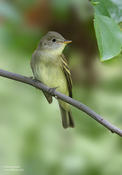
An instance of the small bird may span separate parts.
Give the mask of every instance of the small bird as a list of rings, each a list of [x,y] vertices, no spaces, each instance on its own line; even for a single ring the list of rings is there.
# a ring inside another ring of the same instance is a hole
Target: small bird
[[[46,35],[42,37],[37,48],[32,55],[31,64],[32,71],[35,79],[50,87],[50,89],[55,89],[60,92],[68,96],[72,97],[72,81],[70,71],[65,57],[62,53],[64,49],[67,44],[73,42],[65,39],[62,35],[58,33],[53,31],[49,31]],[[58,101],[61,113],[62,118],[62,122],[63,128],[74,127],[74,123],[72,117],[70,107],[70,105],[63,101],[58,99]],[[44,94],[46,98],[49,103],[52,103],[52,96],[46,92],[43,91]]]

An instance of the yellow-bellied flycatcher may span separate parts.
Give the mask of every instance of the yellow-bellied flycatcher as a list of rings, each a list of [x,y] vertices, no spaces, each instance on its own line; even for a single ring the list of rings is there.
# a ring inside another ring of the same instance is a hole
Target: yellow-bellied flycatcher
[[[31,61],[31,66],[35,79],[36,79],[51,88],[56,88],[56,90],[68,96],[72,97],[72,83],[70,71],[68,66],[67,61],[62,53],[64,48],[65,48],[66,44],[70,43],[72,41],[66,40],[65,40],[63,36],[56,32],[49,31],[44,37],[42,37],[38,46],[34,53],[33,53]],[[62,124],[64,128],[73,127],[74,127],[74,123],[71,114],[70,105],[65,102],[61,100],[58,100],[60,108],[62,119]],[[47,93],[43,91],[44,94],[49,103],[52,103],[52,96]]]

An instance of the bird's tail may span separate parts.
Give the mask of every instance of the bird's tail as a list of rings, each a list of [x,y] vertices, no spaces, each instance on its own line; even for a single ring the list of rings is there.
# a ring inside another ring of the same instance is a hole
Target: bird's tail
[[[62,123],[63,128],[65,128],[65,129],[69,127],[75,128],[74,127],[74,122],[70,111],[66,111],[59,103],[60,111],[61,111]]]

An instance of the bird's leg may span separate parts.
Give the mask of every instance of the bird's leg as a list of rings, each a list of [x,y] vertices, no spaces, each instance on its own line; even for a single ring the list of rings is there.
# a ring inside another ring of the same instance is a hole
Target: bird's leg
[[[35,82],[41,82],[39,80],[35,79],[36,78],[32,76],[28,77],[33,80]]]
[[[33,77],[29,77],[33,80],[34,83],[41,83],[41,82]],[[38,89],[37,86],[36,88]]]
[[[56,97],[54,94],[55,90],[59,87],[55,87],[53,88],[49,88],[48,93],[51,94],[51,95]]]
[[[41,83],[42,82],[38,80],[34,78],[33,77],[33,81],[37,83]]]
[[[33,80],[35,82],[41,82],[39,80],[35,79],[36,78],[32,76],[28,77]]]
[[[54,95],[55,90],[59,87],[53,87],[55,88],[50,88],[49,87],[48,92],[52,97],[53,95],[56,99],[58,97]],[[31,78],[34,82],[38,82],[36,83],[40,82],[40,81],[31,76],[32,77],[28,77]]]
[[[33,80],[35,78],[32,76],[28,77]]]

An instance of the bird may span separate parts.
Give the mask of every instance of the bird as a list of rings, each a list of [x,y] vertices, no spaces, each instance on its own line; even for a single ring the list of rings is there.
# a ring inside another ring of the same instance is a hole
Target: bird
[[[64,49],[67,44],[73,42],[70,40],[66,40],[62,35],[57,32],[53,31],[49,31],[47,34],[42,37],[36,49],[32,55],[31,62],[30,61],[32,71],[34,76],[35,80],[39,81],[48,86],[51,90],[55,89],[60,92],[68,96],[72,97],[72,82],[71,75],[67,60],[64,55],[63,52]],[[62,123],[63,128],[70,128],[68,127],[74,128],[74,123],[71,112],[70,105],[62,100],[58,99],[58,102],[60,110]],[[52,96],[48,93],[44,91],[43,92],[43,93],[49,103],[52,103]]]

